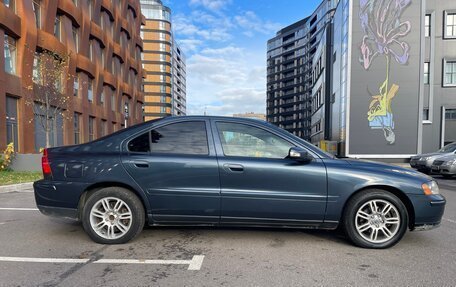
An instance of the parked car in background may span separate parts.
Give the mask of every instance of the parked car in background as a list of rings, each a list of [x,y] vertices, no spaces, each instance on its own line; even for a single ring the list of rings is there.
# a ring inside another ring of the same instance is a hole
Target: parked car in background
[[[432,169],[432,165],[436,159],[440,158],[445,156],[454,155],[456,154],[456,142],[447,145],[438,151],[433,153],[422,154],[411,157],[410,164],[411,167],[416,169],[419,171],[426,173],[430,173]]]
[[[387,248],[397,243],[408,230],[428,229],[440,225],[446,201],[439,191],[437,183],[430,177],[412,170],[380,163],[335,158],[307,142],[271,124],[262,121],[236,118],[195,116],[191,117],[170,117],[137,125],[92,142],[74,146],[45,149],[42,160],[44,179],[34,183],[36,203],[42,214],[71,218],[81,221],[86,232],[94,241],[104,244],[126,243],[139,234],[145,225],[273,226],[280,227],[335,229],[340,226],[355,245],[368,248]]]
[[[448,156],[442,157],[434,161],[432,165],[432,171],[433,173],[437,173],[441,175],[446,178],[450,178],[456,175],[456,155],[452,155]]]

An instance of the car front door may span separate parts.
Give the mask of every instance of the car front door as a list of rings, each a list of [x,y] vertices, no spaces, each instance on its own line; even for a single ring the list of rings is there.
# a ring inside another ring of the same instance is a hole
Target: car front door
[[[152,211],[153,220],[158,223],[162,222],[166,223],[213,224],[219,222],[220,214],[220,186],[218,166],[213,142],[209,127],[209,121],[203,120],[195,120],[170,123],[157,127],[134,138],[126,144],[128,155],[123,158],[124,164],[132,177],[143,189],[147,193]]]
[[[242,223],[251,224],[263,224],[272,225],[277,224],[298,225],[321,224],[324,219],[327,197],[326,169],[321,159],[315,155],[313,159],[307,162],[300,162],[287,158],[290,148],[295,145],[274,132],[263,127],[247,124],[225,121],[213,121],[212,127],[215,138],[220,173],[221,191],[221,223],[230,224]]]

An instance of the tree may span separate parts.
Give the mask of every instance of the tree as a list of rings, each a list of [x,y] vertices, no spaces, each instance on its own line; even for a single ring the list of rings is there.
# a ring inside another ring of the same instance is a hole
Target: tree
[[[63,55],[49,50],[42,50],[35,53],[32,79],[34,84],[29,89],[33,91],[33,97],[26,103],[33,106],[35,117],[45,133],[46,139],[46,148],[51,147],[50,141],[54,123],[58,117],[65,118],[65,112],[68,108],[72,100],[70,95],[67,92],[67,83],[72,77],[69,71],[70,54]]]

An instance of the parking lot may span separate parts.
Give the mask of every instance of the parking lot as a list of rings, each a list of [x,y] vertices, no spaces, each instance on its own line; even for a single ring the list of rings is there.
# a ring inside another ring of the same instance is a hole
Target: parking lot
[[[408,232],[399,244],[389,250],[369,250],[353,247],[342,235],[335,232],[307,230],[213,228],[147,228],[135,241],[124,245],[106,246],[92,243],[79,224],[43,216],[36,209],[33,193],[29,190],[0,194],[0,286],[56,286],[94,286],[99,285],[134,286],[288,286],[342,285],[373,286],[456,286],[456,180],[439,179],[442,194],[448,199],[447,208],[440,228],[424,232]]]

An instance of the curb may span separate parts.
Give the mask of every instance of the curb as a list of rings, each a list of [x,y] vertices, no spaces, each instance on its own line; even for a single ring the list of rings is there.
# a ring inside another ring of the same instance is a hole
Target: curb
[[[33,182],[26,182],[28,183],[23,183],[10,185],[0,186],[0,193],[19,192],[21,191],[33,189]]]

